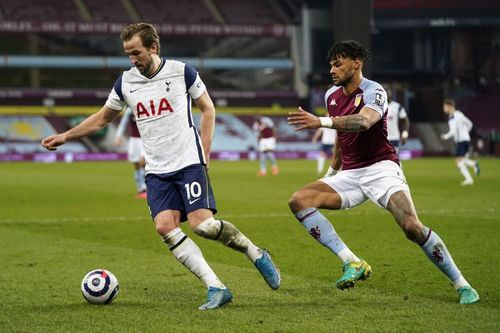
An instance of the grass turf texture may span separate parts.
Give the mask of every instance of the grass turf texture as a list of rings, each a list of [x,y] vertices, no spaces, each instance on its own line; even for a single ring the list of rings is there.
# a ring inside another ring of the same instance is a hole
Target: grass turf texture
[[[219,209],[218,217],[231,221],[257,244],[270,250],[282,272],[282,287],[277,291],[271,291],[246,257],[215,242],[202,239],[183,227],[202,249],[207,261],[234,293],[234,302],[221,309],[202,313],[196,308],[205,301],[206,292],[201,282],[175,260],[155,232],[144,201],[135,199],[131,165],[125,162],[58,164],[0,163],[0,295],[0,332],[148,331],[205,332],[279,332],[302,331],[320,332],[343,331],[471,331],[483,332],[500,330],[500,287],[497,277],[500,255],[499,234],[500,160],[481,159],[482,173],[472,187],[460,187],[461,178],[451,158],[404,161],[404,168],[420,218],[443,238],[464,275],[480,293],[482,301],[469,307],[457,304],[458,296],[447,280],[428,260],[418,246],[408,241],[387,212],[369,202],[351,211],[325,212],[343,239],[353,251],[372,265],[374,276],[349,291],[339,291],[332,286],[341,273],[341,264],[337,258],[311,238],[288,210],[287,201],[293,191],[315,179],[315,161],[280,161],[281,172],[279,176],[256,177],[258,162],[212,162],[210,174]],[[121,292],[111,306],[94,306],[86,303],[79,290],[82,277],[93,268],[105,268],[114,272],[120,282]]]

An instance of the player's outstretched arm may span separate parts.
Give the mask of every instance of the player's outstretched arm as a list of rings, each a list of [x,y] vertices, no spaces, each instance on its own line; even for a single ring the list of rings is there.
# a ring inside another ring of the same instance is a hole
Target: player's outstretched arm
[[[287,120],[288,124],[295,126],[295,131],[298,131],[306,129],[316,129],[321,127],[321,123],[320,118],[310,113],[299,107],[298,111],[290,112],[288,113]]]
[[[101,110],[85,119],[84,121],[65,132],[50,136],[42,140],[41,145],[48,150],[55,151],[57,147],[69,141],[83,137],[94,133],[103,128],[117,116],[121,110],[114,110],[104,105]]]
[[[368,107],[363,107],[359,113],[351,115],[332,118],[332,127],[340,131],[349,132],[359,132],[368,130],[370,128],[381,119],[380,114],[376,111]]]

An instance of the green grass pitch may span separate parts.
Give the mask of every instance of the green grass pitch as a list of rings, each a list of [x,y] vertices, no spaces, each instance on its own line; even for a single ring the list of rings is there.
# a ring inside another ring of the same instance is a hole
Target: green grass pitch
[[[418,246],[406,240],[388,212],[369,202],[350,211],[325,212],[342,238],[354,252],[372,265],[373,277],[348,291],[335,290],[333,283],[342,274],[340,261],[310,237],[288,210],[287,202],[293,191],[316,179],[314,161],[280,161],[280,176],[257,177],[258,162],[212,162],[210,174],[219,209],[218,217],[229,220],[257,244],[270,250],[282,273],[282,287],[277,291],[271,291],[244,255],[187,232],[202,249],[208,262],[234,294],[234,301],[220,310],[203,312],[196,309],[205,300],[206,292],[202,284],[173,258],[154,230],[145,202],[135,198],[131,165],[125,162],[57,164],[0,163],[0,332],[88,332],[92,331],[131,332],[342,332],[348,331],[485,332],[500,331],[500,287],[498,276],[500,265],[500,160],[481,159],[482,172],[474,186],[460,187],[461,178],[452,158],[404,161],[404,169],[420,219],[442,237],[464,275],[481,295],[481,302],[471,306],[459,306],[456,293],[448,281],[428,260]],[[94,268],[105,268],[114,272],[120,283],[120,293],[111,306],[93,306],[86,303],[80,292],[80,283],[85,273]]]

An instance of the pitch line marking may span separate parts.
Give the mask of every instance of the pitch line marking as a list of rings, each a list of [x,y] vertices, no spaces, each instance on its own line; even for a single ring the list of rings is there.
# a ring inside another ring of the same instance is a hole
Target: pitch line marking
[[[151,221],[151,218],[146,214],[139,216],[111,216],[89,217],[71,217],[49,218],[32,218],[24,219],[20,218],[16,219],[0,219],[0,224],[27,223],[50,223],[73,222],[103,222],[120,221],[143,220]],[[469,213],[495,213],[500,210],[497,208],[488,208],[486,209],[442,209],[422,210],[416,211],[420,214],[440,214],[438,215],[449,214],[454,216],[458,214]],[[277,218],[286,217],[293,218],[293,214],[290,212],[283,212],[281,213],[269,213],[247,214],[219,214],[221,218],[236,219],[248,219],[253,218],[257,219],[266,218]],[[339,211],[332,211],[324,210],[321,212],[328,216],[339,214]],[[349,215],[366,215],[366,212],[356,211],[349,210]],[[378,211],[383,212],[383,210]]]

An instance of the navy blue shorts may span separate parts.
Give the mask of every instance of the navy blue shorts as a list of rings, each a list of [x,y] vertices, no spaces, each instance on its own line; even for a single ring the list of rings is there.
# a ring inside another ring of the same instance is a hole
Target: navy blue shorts
[[[209,178],[205,166],[201,164],[194,164],[172,173],[160,174],[146,174],[147,198],[151,216],[154,219],[157,214],[165,210],[177,210],[181,212],[181,221],[187,221],[187,214],[196,210],[204,208],[209,209],[215,214],[217,212],[215,199],[210,184]]]
[[[321,150],[327,154],[327,155],[332,154],[332,153],[334,146],[333,144],[329,145],[331,144],[322,144],[321,146]]]
[[[465,156],[468,151],[469,147],[469,141],[463,141],[456,143],[455,157],[456,156]]]
[[[400,141],[398,140],[389,140],[390,143],[396,148],[400,147],[399,146]]]

